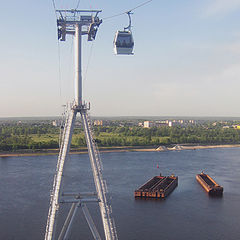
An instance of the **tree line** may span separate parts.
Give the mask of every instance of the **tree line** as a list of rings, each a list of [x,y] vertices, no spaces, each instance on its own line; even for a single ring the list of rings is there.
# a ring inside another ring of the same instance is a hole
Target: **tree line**
[[[99,144],[104,146],[109,145],[117,146],[118,145],[122,146],[126,144],[133,146],[140,145],[138,146],[151,145],[159,145],[182,144],[227,144],[240,143],[240,130],[229,128],[225,129],[221,127],[211,128],[204,126],[194,126],[182,127],[178,126],[172,127],[163,126],[161,127],[144,128],[138,127],[97,127],[95,130],[96,135],[96,139]],[[114,133],[114,135],[108,139],[101,138],[102,133]]]
[[[192,126],[182,127],[178,126],[170,127],[165,126],[148,128],[123,126],[122,127],[114,126],[95,126],[94,129],[96,143],[101,147],[130,146],[152,146],[178,144],[235,144],[240,143],[240,130],[229,128],[223,128],[219,126],[212,128],[208,126],[200,125],[198,126]],[[52,126],[51,124],[46,124],[32,125],[26,124],[20,126],[16,125],[6,126],[0,126],[0,151],[13,151],[23,149],[55,149],[59,147],[59,138],[60,128]],[[76,128],[74,131],[71,148],[86,147],[86,143],[83,131],[81,128]]]

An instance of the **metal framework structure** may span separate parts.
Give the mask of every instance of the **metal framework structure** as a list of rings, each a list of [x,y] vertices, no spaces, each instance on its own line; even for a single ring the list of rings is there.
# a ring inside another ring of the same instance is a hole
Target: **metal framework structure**
[[[90,107],[82,101],[82,85],[81,62],[81,44],[83,35],[88,35],[88,41],[91,41],[95,39],[98,27],[103,22],[98,18],[98,14],[102,11],[96,10],[56,10],[59,17],[57,21],[58,29],[58,38],[62,41],[66,41],[66,35],[70,34],[75,36],[75,100],[66,118],[65,125],[64,127],[56,171],[54,179],[46,228],[45,236],[45,240],[49,240],[56,239],[61,240],[69,239],[69,236],[74,218],[78,208],[81,208],[91,231],[94,239],[100,240],[101,238],[99,234],[87,207],[87,202],[97,202],[100,210],[106,240],[117,240],[117,235],[110,205],[107,196],[107,192],[106,183],[103,179],[102,172],[102,165],[98,149],[94,141],[89,118],[87,112]],[[90,161],[96,190],[96,192],[76,193],[63,191],[62,182],[65,161],[69,153],[72,136],[76,117],[78,113],[81,115],[88,151]],[[70,203],[72,204],[66,219],[61,229],[59,236],[56,236],[56,224],[57,216],[62,203]]]

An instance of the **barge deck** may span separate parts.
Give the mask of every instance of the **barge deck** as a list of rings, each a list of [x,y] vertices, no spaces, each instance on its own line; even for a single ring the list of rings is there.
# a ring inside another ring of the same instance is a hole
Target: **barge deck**
[[[216,196],[222,196],[223,192],[223,187],[218,184],[208,175],[202,172],[202,173],[196,175],[196,178],[197,180],[205,190],[205,191],[209,193],[209,195]]]
[[[163,199],[167,197],[176,187],[178,184],[178,177],[173,175],[171,176],[166,176],[168,177],[162,176],[156,176],[151,179],[144,184],[139,189],[135,190],[134,194],[135,198],[159,198]]]

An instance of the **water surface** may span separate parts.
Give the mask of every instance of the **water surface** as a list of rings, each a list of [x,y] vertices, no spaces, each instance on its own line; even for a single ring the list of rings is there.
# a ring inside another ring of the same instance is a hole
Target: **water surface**
[[[108,153],[102,154],[104,169],[104,177],[107,181],[109,191],[112,197],[111,201],[119,239],[139,240],[148,239],[183,240],[188,239],[201,240],[199,239],[219,240],[224,239],[231,240],[240,239],[240,170],[240,149],[236,148],[212,149],[159,152],[142,152]],[[56,166],[57,156],[35,156],[33,157],[16,157],[0,158],[0,239],[43,239],[49,204],[50,191],[52,187],[53,176]],[[64,180],[64,189],[71,191],[93,191],[94,186],[89,161],[87,155],[71,155],[67,162]],[[169,175],[173,173],[179,177],[179,185],[166,200],[135,200],[133,194],[135,189],[160,172],[164,175]],[[210,198],[195,179],[195,175],[203,170],[211,176],[224,187],[224,193],[222,198]],[[93,239],[80,209],[79,210],[74,223],[71,236],[72,239]],[[89,204],[89,208],[102,235],[103,234],[98,210],[95,204]],[[58,222],[62,223],[69,206],[65,204]]]

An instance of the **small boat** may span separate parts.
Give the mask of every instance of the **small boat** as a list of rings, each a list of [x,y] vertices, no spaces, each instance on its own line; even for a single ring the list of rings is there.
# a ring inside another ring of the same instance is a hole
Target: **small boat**
[[[163,199],[167,197],[176,187],[178,184],[178,177],[173,175],[171,176],[163,176],[159,175],[161,176],[156,176],[151,179],[144,184],[139,189],[135,190],[134,194],[135,198],[159,198]]]
[[[197,180],[201,185],[209,194],[209,195],[216,196],[222,196],[223,192],[223,187],[218,184],[208,175],[202,172],[202,173],[196,175],[196,178]]]

